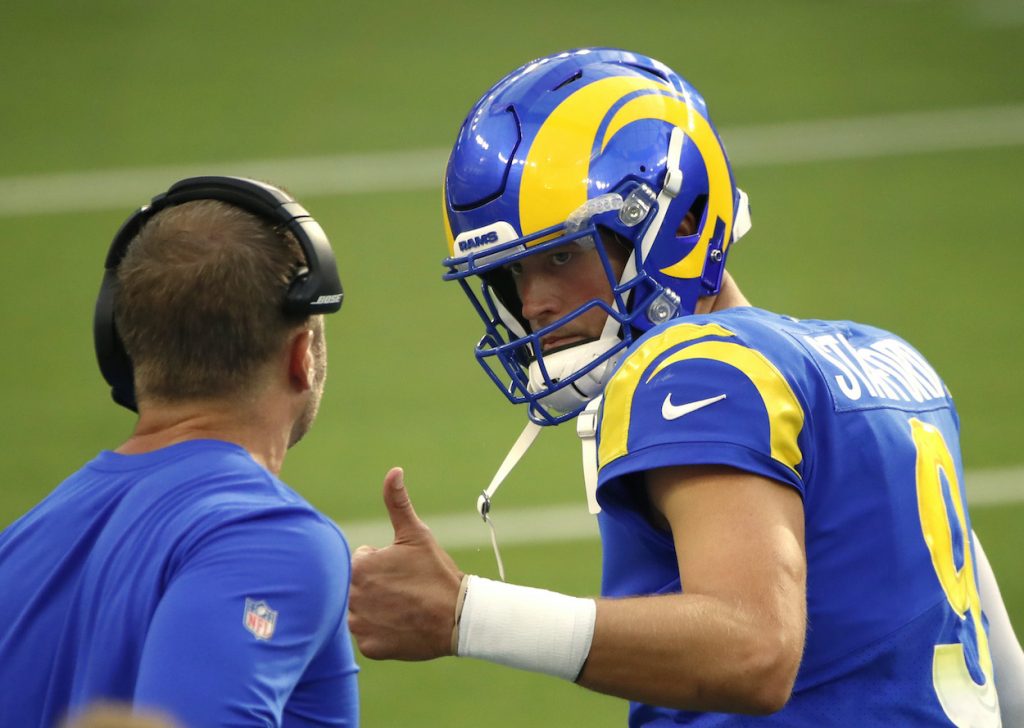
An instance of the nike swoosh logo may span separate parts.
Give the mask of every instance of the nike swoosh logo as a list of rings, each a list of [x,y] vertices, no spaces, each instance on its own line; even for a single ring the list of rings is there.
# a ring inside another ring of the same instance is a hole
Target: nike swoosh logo
[[[717,396],[702,400],[679,405],[674,405],[671,401],[671,393],[669,393],[664,400],[662,407],[662,415],[665,420],[674,420],[727,398],[725,393]]]

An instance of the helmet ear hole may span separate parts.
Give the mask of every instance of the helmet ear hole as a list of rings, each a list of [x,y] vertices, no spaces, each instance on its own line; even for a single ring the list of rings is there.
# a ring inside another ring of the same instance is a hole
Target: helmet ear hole
[[[705,195],[699,195],[694,201],[689,210],[684,216],[679,225],[676,232],[676,237],[679,238],[687,237],[696,233],[706,210],[708,197]]]
[[[692,212],[687,212],[677,228],[676,233],[676,238],[684,238],[693,235],[697,229],[697,224],[695,216]]]

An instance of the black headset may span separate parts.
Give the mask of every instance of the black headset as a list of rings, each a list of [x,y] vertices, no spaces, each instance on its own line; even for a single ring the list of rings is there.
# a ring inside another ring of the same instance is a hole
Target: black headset
[[[105,261],[105,271],[96,305],[94,319],[94,343],[101,373],[110,386],[113,401],[133,411],[137,411],[132,364],[117,330],[114,317],[114,305],[118,287],[117,270],[130,244],[149,219],[162,210],[191,201],[209,199],[226,202],[249,212],[274,226],[291,232],[301,246],[306,262],[289,286],[283,304],[283,312],[299,316],[337,312],[342,305],[343,291],[334,255],[327,236],[317,221],[287,193],[271,185],[247,178],[220,176],[203,176],[182,179],[139,209],[124,222],[114,237]]]

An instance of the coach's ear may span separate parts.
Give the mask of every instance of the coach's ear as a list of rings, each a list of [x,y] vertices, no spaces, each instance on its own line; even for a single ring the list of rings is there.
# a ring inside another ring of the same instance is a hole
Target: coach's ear
[[[307,391],[312,388],[316,376],[313,346],[315,334],[309,327],[296,331],[289,340],[288,351],[288,369],[289,379],[293,387],[300,392]]]

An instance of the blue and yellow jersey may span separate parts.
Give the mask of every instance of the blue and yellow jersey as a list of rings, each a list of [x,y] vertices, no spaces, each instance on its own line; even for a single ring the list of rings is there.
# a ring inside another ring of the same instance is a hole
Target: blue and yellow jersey
[[[682,589],[671,534],[650,525],[642,472],[659,467],[690,464],[722,464],[765,476],[796,489],[803,498],[806,528],[808,624],[804,654],[791,701],[781,713],[760,718],[679,712],[640,704],[631,705],[630,725],[771,726],[999,726],[999,716],[985,625],[978,596],[960,450],[958,418],[949,391],[921,354],[892,333],[855,323],[797,320],[752,308],[737,308],[709,315],[685,317],[655,328],[635,343],[605,390],[598,434],[600,524],[604,551],[603,595],[622,596],[678,592]]]

